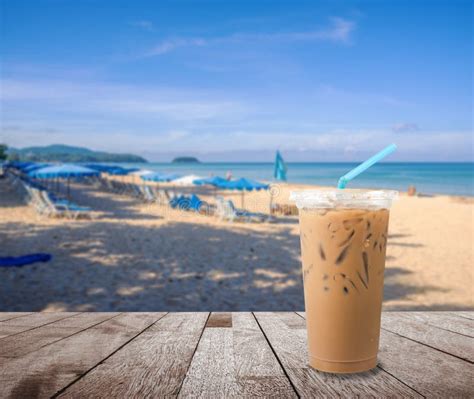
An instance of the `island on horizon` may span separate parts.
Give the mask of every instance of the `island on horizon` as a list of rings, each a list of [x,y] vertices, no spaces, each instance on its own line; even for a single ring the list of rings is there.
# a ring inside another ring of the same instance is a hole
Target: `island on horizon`
[[[8,148],[7,153],[10,160],[37,162],[94,162],[137,163],[147,163],[148,161],[142,157],[137,155],[125,153],[111,153],[99,151],[94,151],[87,148],[57,144],[46,146],[28,147],[20,149],[16,148]]]
[[[195,157],[185,156],[181,156],[183,157],[177,157],[172,160],[172,163],[200,163],[200,161]]]

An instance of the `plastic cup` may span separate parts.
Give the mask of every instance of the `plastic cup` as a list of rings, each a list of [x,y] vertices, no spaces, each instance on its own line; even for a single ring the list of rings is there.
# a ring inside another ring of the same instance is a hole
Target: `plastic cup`
[[[299,211],[300,232],[309,356],[309,365],[320,371],[336,373],[351,373],[367,371],[377,366],[386,249],[388,233],[389,210],[398,193],[393,191],[331,190],[308,190],[291,193],[290,199],[295,201]]]

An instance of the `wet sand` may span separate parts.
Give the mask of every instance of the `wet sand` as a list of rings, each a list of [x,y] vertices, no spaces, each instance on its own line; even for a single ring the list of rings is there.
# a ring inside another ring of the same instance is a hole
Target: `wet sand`
[[[304,306],[297,216],[279,217],[277,223],[250,224],[221,221],[217,218],[177,210],[100,190],[88,185],[77,184],[71,189],[74,202],[92,207],[97,213],[97,219],[71,221],[40,216],[0,179],[0,256],[16,256],[37,252],[47,252],[53,255],[52,261],[16,268],[0,268],[0,311],[111,311],[266,310],[302,310]],[[472,200],[446,196],[426,197],[408,197],[402,195],[391,210],[385,281],[384,309],[388,310],[443,309],[468,309],[473,307],[472,289],[474,256],[473,227],[474,204]],[[270,199],[268,192],[245,193],[245,206],[250,209],[268,212]],[[274,203],[287,204],[289,191],[297,186],[282,185],[277,188]],[[192,188],[205,198],[212,199],[213,190]],[[240,207],[240,194],[220,193],[231,198]]]

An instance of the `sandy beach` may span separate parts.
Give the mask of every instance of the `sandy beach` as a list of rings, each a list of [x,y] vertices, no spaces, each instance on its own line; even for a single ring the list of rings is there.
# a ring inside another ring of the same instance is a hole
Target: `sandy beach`
[[[300,256],[298,221],[296,216],[280,216],[276,223],[251,224],[221,221],[215,217],[176,210],[98,189],[90,185],[76,184],[72,186],[72,198],[79,204],[89,206],[97,212],[96,220],[70,220],[41,217],[14,192],[4,178],[0,180],[0,256],[16,256],[37,252],[51,253],[52,261],[16,268],[0,268],[0,311],[119,311],[276,310],[300,310],[304,309]],[[410,197],[402,194],[391,210],[385,281],[384,310],[448,310],[468,309],[473,307],[473,272],[474,256],[473,227],[474,203],[472,198],[442,196],[428,197]],[[245,194],[245,208],[268,213],[270,198],[268,191]],[[289,192],[298,186],[284,184],[274,190],[274,203],[287,204]],[[202,197],[211,201],[214,191],[203,188],[191,188]],[[240,193],[218,193],[233,199],[240,207]]]

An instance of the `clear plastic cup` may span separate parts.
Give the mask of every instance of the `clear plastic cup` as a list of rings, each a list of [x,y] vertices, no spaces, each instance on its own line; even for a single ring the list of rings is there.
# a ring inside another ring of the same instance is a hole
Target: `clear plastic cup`
[[[388,233],[389,210],[393,201],[399,194],[395,191],[332,190],[305,190],[291,193],[290,199],[295,201],[299,211],[300,230],[309,356],[309,365],[320,371],[336,373],[350,373],[367,371],[377,365],[386,249]]]

